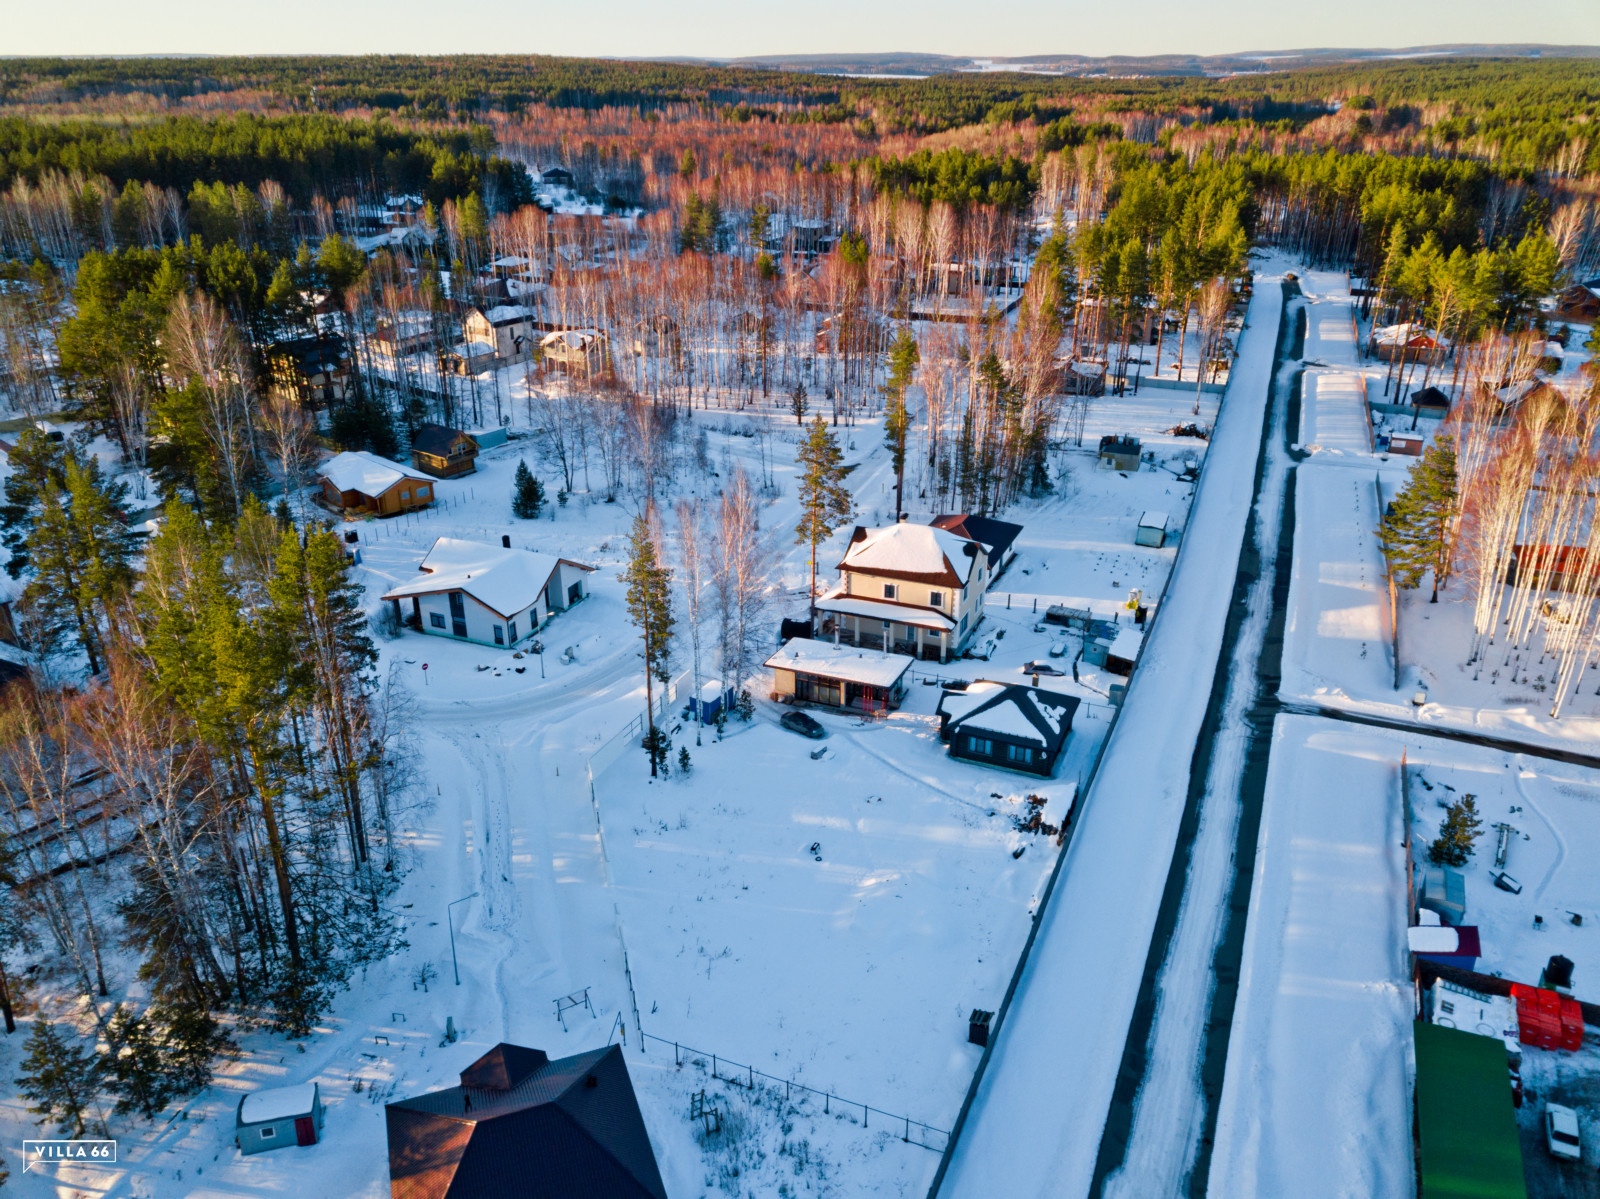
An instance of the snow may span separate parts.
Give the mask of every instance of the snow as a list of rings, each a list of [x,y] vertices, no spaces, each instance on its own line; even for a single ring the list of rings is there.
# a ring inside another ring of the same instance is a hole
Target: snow
[[[266,1123],[309,1114],[314,1108],[317,1095],[317,1083],[307,1082],[299,1085],[265,1089],[251,1092],[244,1097],[237,1117],[242,1124]]]
[[[1410,1092],[1407,1061],[1413,1006],[1404,938],[1406,891],[1399,778],[1400,746],[1384,735],[1317,718],[1285,716],[1275,724],[1241,971],[1208,1188],[1215,1195],[1352,1196],[1412,1193]]]
[[[403,479],[416,478],[397,464],[366,451],[347,451],[336,455],[323,464],[319,473],[330,481],[340,491],[356,491],[369,496],[379,495]]]
[[[843,560],[843,569],[868,573],[882,572],[933,577],[953,576],[963,587],[969,581],[976,558],[965,553],[963,547],[977,543],[935,526],[913,523],[908,520],[871,531],[864,539],[851,545]]]
[[[454,590],[465,591],[502,616],[510,617],[533,605],[563,559],[548,554],[517,548],[510,549],[449,537],[439,537],[420,565],[421,577],[392,588],[383,594],[383,600]]]
[[[537,315],[536,310],[530,307],[517,305],[500,305],[491,308],[483,314],[489,323],[493,326],[516,323],[531,319]]]
[[[1441,925],[1412,927],[1408,931],[1408,948],[1415,953],[1454,954],[1459,946],[1459,937],[1455,928]]]
[[[1307,449],[1316,454],[1362,456],[1370,461],[1373,445],[1367,413],[1364,377],[1357,371],[1308,369],[1303,379],[1300,440]]]
[[[1205,472],[1166,596],[1070,845],[1062,875],[1004,1022],[939,1194],[946,1196],[1080,1194],[1088,1190],[1127,1032],[1188,787],[1190,751],[1200,728],[1232,594],[1233,572],[1216,566],[1236,558],[1247,518],[1282,304],[1276,279],[1258,275],[1240,351],[1207,454]]]
[[[1139,527],[1165,530],[1168,526],[1170,518],[1166,512],[1151,510],[1143,513],[1139,521]]]
[[[798,671],[865,685],[891,688],[915,661],[911,656],[841,645],[805,638],[794,638],[763,663],[768,668]]]
[[[1119,629],[1108,648],[1108,656],[1114,656],[1133,663],[1138,658],[1144,642],[1144,635],[1136,626],[1126,626]]]
[[[1020,740],[1029,740],[1043,744],[1045,739],[1023,712],[1014,698],[1008,698],[983,711],[962,721],[960,725],[962,730],[986,731]]]

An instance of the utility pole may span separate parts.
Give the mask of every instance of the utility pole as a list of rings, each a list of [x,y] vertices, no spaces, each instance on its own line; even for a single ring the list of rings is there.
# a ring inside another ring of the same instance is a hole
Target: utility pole
[[[453,907],[478,896],[479,892],[476,891],[467,896],[447,904],[447,923],[449,927],[453,969],[455,985],[460,986],[460,981],[453,927]]]

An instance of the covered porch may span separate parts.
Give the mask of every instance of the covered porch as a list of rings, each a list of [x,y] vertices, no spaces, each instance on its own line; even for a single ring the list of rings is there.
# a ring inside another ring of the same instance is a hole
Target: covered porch
[[[937,610],[840,594],[836,589],[817,601],[819,637],[832,640],[835,644],[875,649],[943,663],[960,650],[955,638],[956,625]]]

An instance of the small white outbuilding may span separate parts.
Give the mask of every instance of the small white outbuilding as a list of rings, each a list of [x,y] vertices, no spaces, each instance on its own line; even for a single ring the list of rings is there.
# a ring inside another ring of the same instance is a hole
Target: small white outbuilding
[[[236,1143],[241,1152],[247,1155],[292,1145],[307,1146],[319,1143],[324,1120],[324,1107],[317,1082],[310,1082],[294,1086],[257,1090],[241,1097],[236,1114]]]

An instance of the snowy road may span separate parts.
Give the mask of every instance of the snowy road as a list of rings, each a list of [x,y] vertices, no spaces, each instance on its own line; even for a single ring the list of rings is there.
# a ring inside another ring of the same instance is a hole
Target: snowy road
[[[1258,274],[1242,343],[1163,612],[1151,636],[1065,863],[1064,872],[942,1180],[935,1193],[944,1196],[1061,1196],[1087,1193],[1188,790],[1192,750],[1204,717],[1234,584],[1233,571],[1249,515],[1282,306],[1278,277]]]

